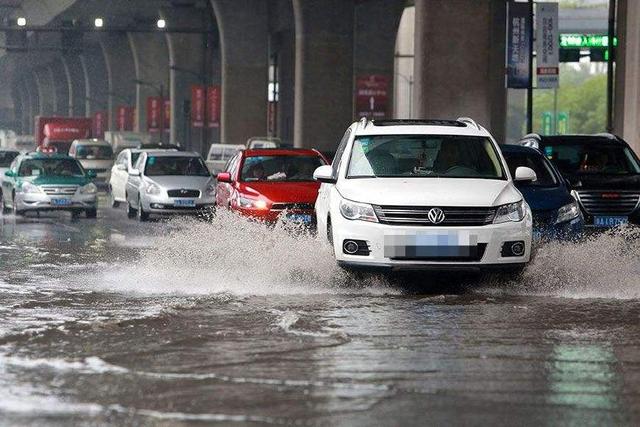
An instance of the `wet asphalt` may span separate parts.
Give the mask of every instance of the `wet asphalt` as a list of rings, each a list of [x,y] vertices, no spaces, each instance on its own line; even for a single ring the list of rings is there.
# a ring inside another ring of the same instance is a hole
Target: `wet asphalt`
[[[640,414],[640,240],[618,235],[601,236],[584,243],[541,246],[531,267],[520,278],[419,276],[404,284],[402,278],[348,277],[335,267],[324,246],[312,239],[277,228],[267,228],[227,216],[206,220],[139,223],[127,219],[124,209],[106,208],[104,199],[97,219],[73,219],[66,213],[0,217],[0,425],[133,425],[148,426],[225,425],[367,426],[444,425],[638,425]]]

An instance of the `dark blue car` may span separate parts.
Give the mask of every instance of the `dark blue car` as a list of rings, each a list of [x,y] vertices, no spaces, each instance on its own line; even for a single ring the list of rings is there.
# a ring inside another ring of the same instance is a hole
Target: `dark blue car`
[[[534,226],[534,237],[563,238],[575,238],[583,231],[584,219],[579,207],[571,193],[569,185],[554,165],[537,149],[513,145],[501,145],[501,149],[512,175],[515,176],[515,171],[519,166],[529,167],[536,172],[537,180],[533,182],[515,182],[516,186],[523,195],[526,201],[532,209]]]

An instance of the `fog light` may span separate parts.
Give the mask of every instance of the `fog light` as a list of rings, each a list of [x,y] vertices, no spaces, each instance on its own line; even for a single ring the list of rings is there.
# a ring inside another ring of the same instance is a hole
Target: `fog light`
[[[516,256],[521,256],[523,255],[525,251],[525,247],[524,243],[520,242],[516,242],[511,245],[511,252]]]
[[[346,240],[343,244],[343,249],[345,253],[353,255],[354,254],[358,251],[359,247],[359,245],[354,241],[350,240]]]
[[[164,207],[164,205],[156,203],[152,203],[151,206],[151,208],[156,209],[163,209]]]

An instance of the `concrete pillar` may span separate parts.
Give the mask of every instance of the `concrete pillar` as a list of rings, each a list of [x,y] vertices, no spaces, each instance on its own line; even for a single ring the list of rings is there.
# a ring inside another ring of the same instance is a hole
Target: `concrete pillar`
[[[207,86],[211,84],[210,72],[213,53],[211,47],[212,43],[217,40],[217,36],[213,34],[168,34],[166,36],[169,58],[169,87],[171,102],[171,124],[170,140],[171,144],[179,143],[187,149],[198,152],[205,155],[209,145],[206,138],[210,131],[205,128],[191,128],[191,121],[189,116],[192,85],[200,85]],[[172,26],[194,28],[213,28],[211,22],[214,18],[207,9],[185,8],[160,9],[160,16],[170,22]]]
[[[99,46],[93,46],[85,49],[83,54],[79,56],[83,71],[85,83],[85,117],[92,117],[96,111],[108,111],[108,81],[106,67],[103,55],[101,54]]]
[[[626,140],[633,148],[636,153],[640,154],[640,25],[640,2],[632,0],[618,0],[618,36],[619,40],[616,59],[615,104],[615,132]]]
[[[55,94],[53,108],[54,115],[63,116],[67,116],[69,112],[70,82],[68,79],[61,59],[57,59],[47,67],[47,70],[50,75],[51,82],[53,83],[53,89]]]
[[[119,33],[100,34],[100,44],[106,68],[108,88],[107,100],[108,118],[108,128],[113,129],[117,128],[115,124],[117,112],[117,107],[121,105],[134,106],[135,83],[132,79],[135,74],[135,69],[133,56],[128,38],[125,34]]]
[[[19,134],[23,133],[22,132],[23,120],[23,112],[25,104],[25,94],[20,86],[20,82],[14,81],[11,87],[11,94],[13,101],[13,116],[12,123],[9,127]]]
[[[264,0],[211,0],[220,34],[222,79],[221,142],[232,144],[244,144],[249,137],[265,135],[267,130],[267,103],[268,61],[267,55],[268,29],[268,2]]]
[[[490,131],[498,141],[503,141],[506,116],[506,92],[504,81],[506,2],[502,0],[415,0],[415,18],[414,115],[419,118],[456,118],[460,116],[471,117]]]
[[[68,115],[72,117],[83,117],[86,113],[86,87],[85,76],[80,58],[76,55],[62,57],[62,62],[69,86],[69,96]]]
[[[21,107],[20,116],[15,117],[20,123],[20,130],[21,134],[28,134],[30,130],[30,124],[33,119],[31,115],[32,114],[31,105],[31,101],[28,90],[27,90],[24,79],[20,79],[16,84],[19,95],[21,99]]]
[[[25,133],[33,134],[34,122],[35,122],[34,117],[40,114],[40,104],[36,81],[35,80],[34,73],[27,71],[24,76],[23,83],[28,99],[28,104],[29,108],[25,110],[26,116],[26,120]]]
[[[356,24],[355,37],[355,70],[356,78],[360,76],[375,75],[385,76],[388,80],[386,115],[385,119],[393,116],[395,52],[396,37],[401,18],[405,7],[405,0],[370,0],[357,4],[355,11],[355,20]]]
[[[51,75],[46,68],[39,68],[34,70],[33,74],[35,81],[38,94],[38,114],[48,116],[53,115],[54,111],[53,107],[55,103],[55,93],[52,80]]]
[[[313,0],[293,0],[296,36],[295,103],[294,142],[295,147],[314,147],[322,150],[333,151],[353,118],[353,78],[354,4],[353,0],[328,0],[320,2]]]
[[[135,130],[147,132],[147,114],[146,109],[148,97],[156,97],[161,95],[167,99],[169,95],[169,68],[168,53],[165,36],[161,34],[128,33],[128,38],[133,56],[135,73],[131,78],[135,84],[136,103],[135,122]],[[157,133],[154,137],[168,143],[167,132],[161,136]]]

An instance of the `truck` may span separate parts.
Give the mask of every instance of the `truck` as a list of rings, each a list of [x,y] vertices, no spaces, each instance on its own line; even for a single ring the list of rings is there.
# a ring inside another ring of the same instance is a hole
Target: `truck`
[[[77,139],[84,139],[92,137],[93,122],[91,118],[79,117],[55,117],[35,116],[35,141],[38,148],[49,147],[53,147],[59,154],[67,154],[72,142]]]
[[[142,132],[122,131],[107,131],[105,134],[105,139],[111,146],[115,154],[127,148],[138,148],[151,142],[151,137],[149,133]]]

